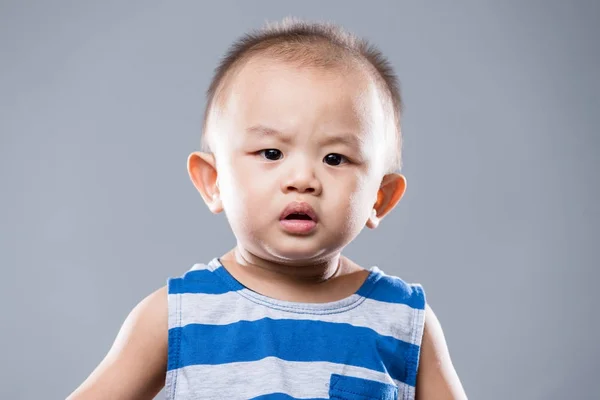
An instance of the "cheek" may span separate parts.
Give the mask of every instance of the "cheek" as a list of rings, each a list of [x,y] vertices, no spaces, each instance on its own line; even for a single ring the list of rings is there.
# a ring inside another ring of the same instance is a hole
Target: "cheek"
[[[221,194],[224,207],[227,215],[232,216],[246,220],[251,216],[255,216],[260,214],[261,207],[269,198],[269,194],[273,191],[268,187],[269,179],[256,178],[261,174],[239,161],[224,165],[219,174]]]
[[[351,203],[352,211],[352,221],[353,229],[362,229],[367,221],[373,207],[372,206],[371,197],[367,191],[363,189],[363,191],[357,193],[350,199]]]
[[[345,190],[339,190],[336,195],[337,199],[337,208],[345,217],[342,222],[347,230],[354,231],[363,227],[369,217],[375,201],[377,187],[369,183],[369,179],[362,179],[351,183],[346,186]]]

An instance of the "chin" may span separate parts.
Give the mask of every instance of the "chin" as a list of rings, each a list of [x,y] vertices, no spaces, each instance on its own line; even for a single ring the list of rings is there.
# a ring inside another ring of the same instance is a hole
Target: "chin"
[[[294,262],[295,261],[307,261],[320,259],[328,253],[327,248],[319,245],[313,242],[314,243],[271,243],[265,247],[265,251],[274,258],[284,261]]]

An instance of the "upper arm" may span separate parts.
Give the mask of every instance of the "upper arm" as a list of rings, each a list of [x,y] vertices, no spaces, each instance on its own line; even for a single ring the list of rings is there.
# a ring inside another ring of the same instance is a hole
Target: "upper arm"
[[[427,400],[432,399],[441,400],[446,399],[450,400],[467,398],[461,383],[451,361],[448,349],[440,323],[430,307],[426,304],[424,331],[421,346],[421,351],[417,377],[416,396],[417,400]]]
[[[162,287],[142,300],[130,313],[123,324],[109,352],[87,379],[69,396],[67,400],[107,399],[114,400],[133,400],[152,399],[164,385],[167,365],[168,345],[168,315],[166,287]]]

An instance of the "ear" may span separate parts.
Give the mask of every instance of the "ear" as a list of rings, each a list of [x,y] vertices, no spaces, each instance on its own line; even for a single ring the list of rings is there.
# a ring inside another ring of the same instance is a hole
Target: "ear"
[[[216,214],[222,212],[223,208],[218,185],[218,178],[215,158],[212,153],[194,152],[188,157],[187,164],[188,172],[191,180],[207,205],[210,211]]]
[[[378,226],[381,219],[393,209],[404,195],[406,188],[406,179],[403,175],[396,173],[392,173],[384,176],[377,194],[377,200],[373,208],[371,215],[367,221],[366,226],[371,229],[374,229]]]

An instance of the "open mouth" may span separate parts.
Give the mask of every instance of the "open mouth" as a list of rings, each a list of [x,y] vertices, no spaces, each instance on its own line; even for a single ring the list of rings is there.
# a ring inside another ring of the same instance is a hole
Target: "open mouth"
[[[304,213],[293,213],[288,215],[283,219],[288,220],[312,220],[312,218],[308,215]]]
[[[305,202],[292,202],[287,205],[283,211],[280,216],[280,220],[302,220],[309,221],[318,222],[317,215],[311,205]]]
[[[318,220],[317,215],[311,206],[305,202],[292,202],[285,208],[280,217],[280,223],[283,229],[289,233],[305,235],[311,233],[316,228]]]

